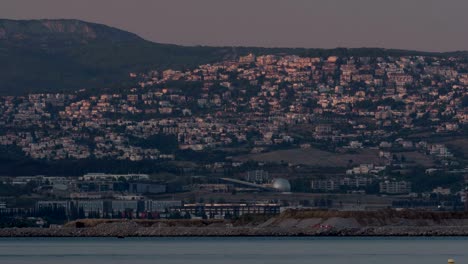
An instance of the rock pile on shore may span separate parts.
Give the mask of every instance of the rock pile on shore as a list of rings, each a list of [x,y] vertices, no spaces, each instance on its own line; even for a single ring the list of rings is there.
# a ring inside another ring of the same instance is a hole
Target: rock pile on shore
[[[289,210],[276,217],[261,221],[261,223],[240,221],[206,220],[121,220],[91,219],[77,220],[59,228],[8,228],[0,229],[0,237],[140,237],[177,236],[468,236],[468,213],[435,213],[407,211],[403,212],[390,211],[374,212],[347,212],[296,210]]]

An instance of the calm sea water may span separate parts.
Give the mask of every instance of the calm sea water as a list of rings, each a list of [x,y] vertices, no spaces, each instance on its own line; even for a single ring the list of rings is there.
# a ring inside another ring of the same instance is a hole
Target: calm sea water
[[[82,263],[93,264],[128,263],[134,264],[159,263],[163,264],[168,263],[220,264],[229,263],[279,263],[315,263],[338,264],[345,263],[400,264],[404,263],[419,264],[446,264],[448,258],[454,258],[457,263],[468,263],[468,238],[128,238],[124,239],[110,238],[5,238],[0,240],[0,263],[11,264],[25,263],[44,264],[73,264]]]

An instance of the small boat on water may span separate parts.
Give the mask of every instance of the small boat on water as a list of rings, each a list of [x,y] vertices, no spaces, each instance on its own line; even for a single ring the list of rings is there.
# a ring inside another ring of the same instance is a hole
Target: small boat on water
[[[124,239],[125,237],[120,235],[116,237],[119,239]]]

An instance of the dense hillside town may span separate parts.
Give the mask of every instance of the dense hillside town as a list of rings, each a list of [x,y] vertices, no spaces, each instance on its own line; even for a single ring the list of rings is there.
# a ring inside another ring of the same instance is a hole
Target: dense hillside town
[[[318,141],[330,141],[339,146],[354,148],[388,146],[395,144],[408,148],[420,146],[440,156],[451,156],[443,146],[435,146],[421,142],[409,142],[404,135],[426,132],[435,134],[456,133],[461,134],[468,119],[466,110],[468,77],[466,59],[448,58],[444,59],[419,57],[383,58],[303,58],[295,56],[255,56],[251,54],[236,61],[227,61],[211,65],[202,65],[193,70],[184,72],[170,70],[141,74],[131,73],[137,83],[135,87],[115,93],[84,95],[86,93],[66,94],[33,94],[15,97],[1,97],[2,133],[0,140],[1,145],[16,145],[30,158],[55,160],[66,159],[109,158],[134,160],[153,159],[175,159],[174,155],[154,148],[133,144],[158,135],[173,135],[177,140],[177,148],[197,151],[246,144],[254,151],[263,151],[274,145],[305,145]],[[386,142],[387,138],[401,136],[400,142]],[[298,136],[300,128],[305,128],[305,134]]]

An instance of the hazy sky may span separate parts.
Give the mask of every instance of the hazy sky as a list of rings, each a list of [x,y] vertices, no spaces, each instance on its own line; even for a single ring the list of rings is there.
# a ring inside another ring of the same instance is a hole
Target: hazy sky
[[[468,50],[468,0],[0,0],[0,17],[16,19],[57,18],[73,18],[106,24],[133,32],[145,38],[156,42],[189,45],[232,45],[330,48],[339,47],[377,47],[440,51]]]

